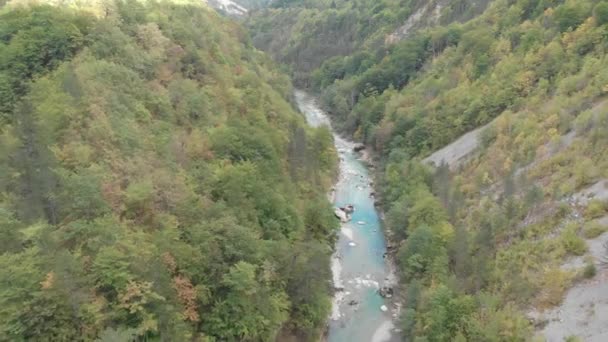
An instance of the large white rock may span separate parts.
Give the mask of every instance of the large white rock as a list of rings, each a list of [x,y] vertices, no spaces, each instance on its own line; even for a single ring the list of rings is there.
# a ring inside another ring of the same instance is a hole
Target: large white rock
[[[342,223],[345,223],[349,221],[348,214],[339,208],[337,208],[334,210],[334,214],[339,218]]]

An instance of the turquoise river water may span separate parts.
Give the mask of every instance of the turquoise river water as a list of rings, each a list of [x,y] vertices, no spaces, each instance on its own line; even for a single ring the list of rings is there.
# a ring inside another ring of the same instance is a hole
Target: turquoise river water
[[[329,324],[328,342],[385,342],[398,340],[393,325],[393,319],[398,313],[398,306],[380,296],[377,290],[383,286],[394,286],[394,278],[388,264],[383,255],[386,251],[386,244],[378,213],[374,205],[373,190],[367,167],[361,159],[361,155],[353,151],[354,144],[342,138],[334,133],[334,139],[340,158],[340,177],[334,188],[333,199],[335,207],[343,207],[351,203],[355,209],[350,222],[341,224],[340,234],[335,253],[332,258],[332,267],[334,287],[341,289],[336,292]],[[315,98],[302,91],[295,91],[297,105],[311,126],[327,125],[331,127],[329,119],[316,103]]]

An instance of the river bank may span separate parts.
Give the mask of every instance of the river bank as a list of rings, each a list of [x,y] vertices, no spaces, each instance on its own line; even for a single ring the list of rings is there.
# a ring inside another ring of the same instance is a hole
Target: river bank
[[[371,162],[370,154],[365,152],[361,153],[354,151],[355,144],[341,137],[333,131],[336,146],[340,159],[340,169],[339,178],[334,187],[333,202],[336,208],[353,205],[354,209],[349,222],[342,222],[339,237],[331,263],[334,287],[337,289],[328,328],[327,340],[333,342],[351,341],[356,342],[378,342],[399,341],[398,333],[395,329],[393,321],[399,315],[400,305],[394,301],[397,296],[393,295],[385,299],[379,293],[382,288],[395,288],[397,281],[392,268],[386,257],[386,241],[382,228],[380,216],[375,205],[373,183],[366,165]],[[296,91],[295,96],[298,106],[311,126],[327,125],[331,128],[330,119],[319,107],[313,97],[301,91]]]

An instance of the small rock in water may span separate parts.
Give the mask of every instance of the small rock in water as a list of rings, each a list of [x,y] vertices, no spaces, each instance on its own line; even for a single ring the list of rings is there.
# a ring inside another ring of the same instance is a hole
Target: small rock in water
[[[365,145],[363,144],[357,144],[353,147],[353,151],[355,152],[359,152],[365,149]]]
[[[378,290],[378,293],[384,298],[392,298],[393,294],[393,290],[392,288],[387,286],[384,286]]]
[[[388,309],[386,305],[383,305],[380,307],[381,311],[385,312],[389,310]]]
[[[355,300],[350,300],[352,301],[349,301],[348,305],[353,306],[358,304],[359,303]]]
[[[366,223],[363,221],[358,221],[357,224],[361,225],[365,225]]]
[[[354,247],[356,246],[356,243],[351,241],[350,243],[349,241],[349,246]]]

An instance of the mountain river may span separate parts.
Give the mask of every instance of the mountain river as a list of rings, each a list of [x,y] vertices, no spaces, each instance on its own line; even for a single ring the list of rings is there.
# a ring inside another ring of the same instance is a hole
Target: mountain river
[[[336,208],[353,205],[354,211],[349,222],[341,224],[339,239],[332,260],[333,283],[336,290],[327,338],[329,342],[380,342],[397,341],[398,337],[394,328],[393,321],[399,310],[398,304],[382,297],[378,290],[385,286],[394,287],[395,279],[388,262],[384,257],[386,250],[386,244],[378,213],[374,205],[372,184],[366,164],[361,160],[361,154],[353,151],[355,144],[342,138],[334,132],[335,143],[340,159],[340,175],[333,192],[333,201]],[[295,91],[297,105],[311,126],[331,125],[328,116],[318,106],[315,98],[302,91]]]

